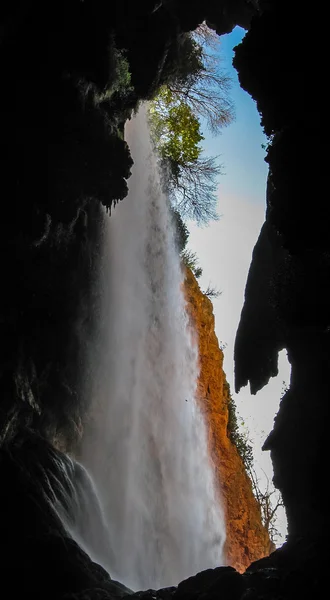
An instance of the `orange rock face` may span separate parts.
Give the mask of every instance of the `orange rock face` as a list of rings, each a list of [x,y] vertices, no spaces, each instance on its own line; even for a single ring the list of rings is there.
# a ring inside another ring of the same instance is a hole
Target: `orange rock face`
[[[242,572],[253,562],[269,554],[273,549],[268,533],[262,524],[259,506],[253,494],[250,480],[235,445],[231,441],[227,433],[229,396],[228,386],[223,368],[223,353],[219,346],[214,327],[215,323],[212,303],[201,291],[193,274],[188,268],[184,287],[187,303],[187,310],[198,337],[200,371],[197,394],[207,425],[209,447],[216,474],[216,480],[219,487],[219,495],[225,512],[227,536],[225,550],[227,564]]]

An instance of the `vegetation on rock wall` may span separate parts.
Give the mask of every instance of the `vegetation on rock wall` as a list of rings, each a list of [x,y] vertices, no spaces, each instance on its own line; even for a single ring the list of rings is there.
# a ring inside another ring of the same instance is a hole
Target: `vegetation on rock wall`
[[[253,452],[252,447],[249,443],[247,437],[240,429],[237,418],[236,405],[231,395],[229,383],[225,380],[224,385],[224,393],[228,399],[228,423],[227,427],[228,435],[233,443],[234,443],[242,460],[247,471],[252,468],[253,460]]]
[[[260,507],[262,523],[269,535],[271,540],[274,544],[281,538],[277,524],[278,508],[284,505],[280,494],[270,482],[268,478],[265,474],[266,482],[262,483],[256,472],[254,463],[253,450],[249,437],[249,431],[242,431],[242,425],[239,425],[237,414],[236,405],[230,391],[230,386],[226,380],[224,383],[224,394],[228,399],[228,421],[227,428],[228,436],[235,445],[244,465],[246,471],[251,481],[253,493]],[[285,386],[284,393],[288,390]]]
[[[197,254],[193,252],[188,250],[184,250],[181,254],[181,258],[184,265],[189,268],[197,279],[202,276],[202,269],[198,264],[198,259]]]
[[[223,370],[223,353],[219,346],[214,327],[214,318],[211,301],[201,291],[191,270],[186,269],[185,290],[188,312],[197,337],[200,373],[197,390],[197,397],[206,420],[210,453],[214,464],[219,493],[219,499],[222,503],[226,517],[227,539],[225,548],[227,563],[242,571],[253,561],[267,555],[273,547],[267,529],[263,526],[261,510],[252,488],[252,484],[243,461],[229,431],[235,431],[233,420],[232,401],[229,394],[229,388]]]

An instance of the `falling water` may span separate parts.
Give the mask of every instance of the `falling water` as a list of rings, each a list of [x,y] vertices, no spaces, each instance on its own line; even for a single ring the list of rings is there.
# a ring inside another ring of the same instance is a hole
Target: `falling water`
[[[110,573],[133,589],[156,588],[177,584],[181,580],[203,569],[220,565],[225,534],[222,512],[215,490],[207,445],[205,426],[195,399],[196,383],[198,374],[197,351],[189,330],[182,287],[183,277],[175,242],[167,200],[161,190],[155,157],[151,148],[145,107],[127,126],[126,135],[134,161],[128,197],[116,207],[106,225],[101,287],[102,299],[102,345],[97,360],[91,360],[88,375],[90,389],[92,377],[93,405],[82,448],[82,461],[92,474],[102,501],[110,537],[111,552],[101,560]]]

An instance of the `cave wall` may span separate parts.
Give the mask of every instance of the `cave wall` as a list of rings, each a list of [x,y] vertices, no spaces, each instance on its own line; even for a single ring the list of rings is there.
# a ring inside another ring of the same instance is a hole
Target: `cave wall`
[[[0,99],[0,117],[2,154],[1,175],[0,266],[4,290],[0,298],[0,391],[1,395],[0,440],[11,439],[20,428],[31,427],[40,431],[47,437],[79,434],[83,406],[79,382],[83,351],[81,339],[93,335],[98,302],[93,287],[97,273],[105,210],[109,211],[127,195],[127,181],[132,163],[128,147],[123,138],[123,125],[140,102],[151,97],[173,67],[180,48],[180,35],[199,24],[208,14],[220,31],[230,31],[239,16],[246,20],[254,9],[248,0],[199,3],[174,0],[146,0],[136,3],[126,0],[52,0],[46,4],[38,0],[32,4],[20,0],[3,5],[0,12],[1,69],[4,91]]]
[[[254,250],[245,293],[245,299],[235,345],[235,370],[237,391],[249,382],[252,393],[257,393],[277,372],[277,358],[279,349],[286,348],[292,368],[290,388],[282,400],[273,430],[265,444],[265,449],[270,450],[274,466],[274,482],[282,493],[287,508],[289,535],[322,535],[322,525],[328,517],[321,482],[328,463],[328,450],[325,443],[328,418],[329,379],[327,373],[330,364],[329,313],[330,287],[330,242],[328,230],[330,211],[327,195],[327,171],[324,152],[325,116],[325,95],[326,41],[319,15],[312,11],[302,11],[298,2],[285,3],[268,1],[261,3],[264,11],[252,20],[250,29],[236,53],[234,61],[242,87],[248,91],[256,101],[264,129],[270,140],[266,160],[269,165],[266,220]],[[301,39],[302,32],[308,32],[308,51]],[[307,83],[308,73],[312,79]]]
[[[2,148],[1,178],[0,263],[3,284],[0,300],[0,369],[1,515],[1,539],[4,579],[14,594],[20,583],[21,564],[29,557],[24,593],[31,592],[34,597],[73,598],[84,590],[99,590],[83,597],[114,597],[115,592],[101,582],[108,578],[67,539],[63,545],[62,532],[49,514],[47,502],[29,475],[29,452],[19,439],[39,432],[44,442],[32,444],[31,462],[46,451],[44,439],[79,432],[81,405],[78,376],[81,365],[81,336],[93,335],[98,300],[93,293],[104,212],[125,197],[131,165],[130,153],[122,137],[123,124],[139,101],[149,97],[162,80],[171,56],[175,56],[177,36],[205,19],[219,34],[229,32],[236,23],[250,28],[234,59],[242,85],[256,101],[270,144],[267,159],[270,166],[266,225],[254,254],[236,346],[236,387],[249,383],[255,393],[276,371],[278,349],[286,346],[292,366],[292,380],[266,445],[271,452],[275,470],[275,483],[281,489],[289,518],[289,544],[241,577],[230,571],[206,575],[158,597],[194,597],[226,593],[228,597],[277,598],[311,597],[324,577],[323,547],[314,541],[324,533],[327,520],[326,494],[321,483],[328,468],[327,429],[328,418],[329,322],[329,204],[327,200],[327,95],[326,90],[327,22],[320,6],[303,6],[296,0],[232,0],[193,2],[186,0],[142,1],[68,0],[28,3],[18,0],[0,7],[1,70],[3,89],[0,99],[1,144]],[[128,56],[134,88],[123,95],[116,89],[117,75],[114,45]],[[49,589],[49,581],[56,581],[53,591]]]

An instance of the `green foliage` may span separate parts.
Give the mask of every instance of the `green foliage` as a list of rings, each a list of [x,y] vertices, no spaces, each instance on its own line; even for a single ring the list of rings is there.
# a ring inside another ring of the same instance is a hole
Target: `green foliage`
[[[176,49],[177,55],[168,60],[165,83],[161,86],[156,97],[150,102],[149,109],[151,131],[154,142],[166,174],[166,189],[173,205],[185,220],[191,219],[202,225],[218,218],[216,207],[217,178],[222,170],[215,157],[203,157],[201,143],[204,138],[201,131],[201,118],[205,119],[210,130],[215,133],[233,120],[233,108],[228,96],[230,82],[226,74],[221,72],[216,54],[208,51],[209,47],[214,51],[216,42],[214,36],[204,23],[194,34],[181,34]]]
[[[115,49],[114,53],[115,67],[116,78],[115,79],[115,83],[113,87],[113,92],[121,92],[121,95],[125,94],[125,95],[133,89],[131,85],[131,74],[129,70],[129,65],[128,61],[125,56],[123,50],[119,50]]]
[[[236,406],[230,392],[230,386],[226,381],[224,384],[224,391],[226,391],[228,395],[228,417],[227,434],[229,438],[236,447],[247,471],[251,469],[253,465],[253,454],[252,447],[249,443],[247,434],[241,432],[239,428],[236,411]]]
[[[99,104],[111,101],[115,95],[121,98],[126,96],[134,90],[131,84],[131,74],[129,68],[129,63],[125,55],[125,51],[117,49],[113,41],[112,41],[109,52],[109,82],[106,88],[101,91],[94,89],[95,104]]]
[[[184,250],[181,254],[181,258],[183,262],[187,267],[191,269],[197,279],[201,276],[203,271],[202,269],[198,264],[198,259],[197,254],[193,252],[188,250]]]
[[[161,146],[162,153],[163,157],[172,160],[179,166],[189,162],[197,160],[201,152],[199,142],[204,139],[200,132],[200,125],[197,119],[192,113],[187,104],[181,103],[180,105],[174,106],[170,109],[168,119],[168,134],[166,143]]]
[[[176,246],[180,254],[183,252],[187,244],[189,236],[189,231],[186,225],[183,221],[179,212],[173,209],[171,211],[174,228],[175,240]]]
[[[160,91],[156,99],[151,103],[150,110],[150,117],[151,129],[158,153],[162,159],[169,162],[177,177],[180,170],[186,163],[190,163],[196,161],[200,156],[202,149],[199,144],[204,139],[200,131],[200,123],[187,104],[187,103],[179,101],[169,89],[163,86]]]
[[[217,219],[216,204],[216,178],[220,171],[220,166],[216,164],[216,158],[205,158],[201,155],[202,151],[200,143],[203,139],[200,128],[200,123],[186,102],[181,102],[179,98],[167,88],[163,87],[155,100],[149,104],[149,118],[152,137],[166,174],[165,186],[173,206],[185,220],[192,219],[199,223],[205,223]]]
[[[213,35],[205,25],[199,27],[195,32],[183,34],[176,63],[176,67],[168,77],[166,83],[167,88],[171,91],[180,102],[185,102],[198,119],[204,118],[210,131],[214,134],[218,133],[225,126],[232,122],[234,118],[234,108],[229,96],[231,81],[227,74],[219,66],[218,37]]]

